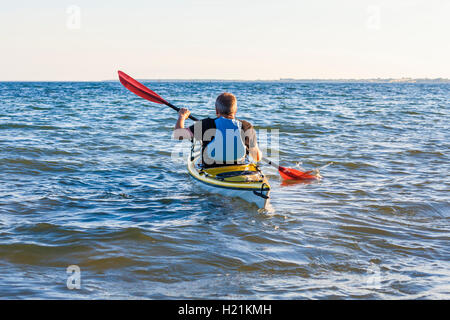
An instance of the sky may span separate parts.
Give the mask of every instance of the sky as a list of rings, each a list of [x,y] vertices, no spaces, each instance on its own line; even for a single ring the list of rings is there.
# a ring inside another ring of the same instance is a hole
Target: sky
[[[138,79],[211,79],[276,80],[282,78],[309,79],[356,79],[379,78],[450,78],[450,0],[310,0],[239,0],[96,0],[43,0],[37,1],[25,0],[5,1],[0,2],[0,81],[91,81],[117,79],[116,70],[122,70]]]

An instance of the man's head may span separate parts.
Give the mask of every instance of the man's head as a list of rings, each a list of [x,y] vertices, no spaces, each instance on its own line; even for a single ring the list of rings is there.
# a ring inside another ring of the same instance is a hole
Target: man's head
[[[237,108],[237,102],[236,98],[233,94],[225,92],[221,94],[217,97],[215,105],[216,109],[216,114],[219,116],[232,117],[236,114]]]

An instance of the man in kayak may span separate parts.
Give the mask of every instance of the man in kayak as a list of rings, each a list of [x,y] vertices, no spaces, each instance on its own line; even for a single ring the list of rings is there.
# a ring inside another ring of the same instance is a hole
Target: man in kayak
[[[257,162],[262,159],[262,153],[259,148],[257,142],[256,133],[253,127],[249,122],[235,118],[237,110],[237,101],[235,96],[230,93],[223,93],[217,97],[215,104],[216,119],[206,118],[196,122],[188,128],[184,128],[184,122],[190,116],[190,111],[185,108],[181,108],[179,112],[179,116],[175,126],[174,135],[175,139],[195,139],[202,142],[202,161],[205,166],[210,167],[231,164],[242,163],[245,159],[247,153]]]

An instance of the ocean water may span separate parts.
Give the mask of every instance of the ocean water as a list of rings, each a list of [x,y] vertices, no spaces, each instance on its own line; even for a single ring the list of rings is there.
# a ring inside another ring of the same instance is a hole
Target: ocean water
[[[272,209],[263,212],[241,200],[211,195],[197,189],[188,175],[184,163],[173,151],[187,149],[190,145],[170,139],[177,115],[171,109],[145,101],[124,89],[118,82],[82,83],[0,83],[0,299],[195,299],[199,298],[240,299],[450,299],[450,179],[449,84],[260,82],[143,82],[174,105],[188,107],[196,117],[214,116],[214,98],[223,91],[233,92],[238,97],[238,117],[251,121],[258,130],[279,130],[279,146],[270,146],[270,153],[278,152],[281,165],[294,167],[299,161],[306,170],[333,163],[322,171],[323,181],[309,184],[282,182],[274,168],[261,166],[272,186]],[[67,267],[77,265],[81,273],[67,273]],[[80,284],[78,289],[67,284]]]

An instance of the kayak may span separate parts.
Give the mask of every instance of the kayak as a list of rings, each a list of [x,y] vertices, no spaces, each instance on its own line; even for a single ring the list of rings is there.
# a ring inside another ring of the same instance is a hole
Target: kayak
[[[199,161],[200,159],[199,154],[195,155],[191,154],[188,159],[187,164],[188,171],[190,175],[202,189],[208,192],[218,194],[229,197],[238,197],[250,203],[254,203],[260,208],[266,208],[269,202],[270,186],[267,179],[256,164],[250,163],[209,168],[204,168]]]

